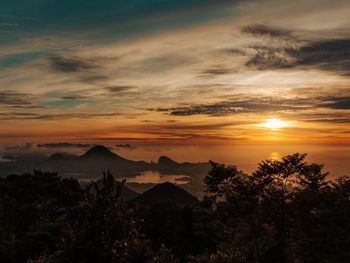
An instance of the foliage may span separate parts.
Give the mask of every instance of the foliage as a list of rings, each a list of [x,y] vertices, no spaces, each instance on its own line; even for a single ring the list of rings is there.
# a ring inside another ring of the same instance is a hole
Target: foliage
[[[189,262],[195,263],[292,262],[350,262],[350,178],[342,177],[328,182],[328,173],[324,173],[322,165],[305,163],[306,155],[298,153],[284,157],[280,160],[267,160],[260,163],[257,170],[251,175],[246,175],[235,167],[212,162],[212,169],[204,180],[206,186],[207,194],[201,202],[190,205],[163,203],[146,205],[131,201],[124,201],[121,193],[125,183],[116,181],[109,172],[104,174],[102,179],[91,183],[86,189],[82,189],[78,181],[73,179],[62,179],[55,173],[35,171],[31,174],[13,175],[0,179],[0,262],[119,262],[172,263]]]

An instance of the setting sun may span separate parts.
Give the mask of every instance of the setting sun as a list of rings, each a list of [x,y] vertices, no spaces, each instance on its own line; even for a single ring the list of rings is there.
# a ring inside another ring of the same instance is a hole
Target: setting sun
[[[265,123],[264,122],[262,126],[266,128],[273,129],[278,129],[283,128],[287,126],[287,122],[281,120],[277,118],[270,118],[272,119],[268,119]]]

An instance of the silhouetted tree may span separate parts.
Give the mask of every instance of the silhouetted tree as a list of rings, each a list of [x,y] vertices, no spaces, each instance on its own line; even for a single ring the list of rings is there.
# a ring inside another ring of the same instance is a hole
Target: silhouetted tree
[[[0,180],[0,262],[25,262],[30,258],[34,259],[43,254],[50,254],[60,250],[64,245],[65,240],[71,235],[70,227],[67,219],[69,218],[69,211],[83,199],[83,194],[77,181],[59,178],[56,173],[44,173],[40,171],[34,171],[33,174],[12,175]]]
[[[211,162],[212,168],[204,180],[206,187],[206,195],[201,202],[185,205],[170,203],[155,203],[147,205],[136,202],[123,200],[122,191],[126,181],[119,182],[108,172],[103,174],[103,178],[92,183],[86,188],[82,189],[78,181],[73,179],[62,179],[57,174],[37,171],[21,175],[13,175],[0,179],[0,262],[13,263],[86,262],[127,263],[211,263],[215,262],[226,263],[268,263],[272,262],[283,263],[295,262],[312,263],[350,262],[350,177],[343,177],[327,182],[328,173],[324,173],[322,165],[305,162],[306,155],[298,153],[284,157],[280,160],[265,160],[260,163],[257,170],[251,175],[246,175],[235,167]]]
[[[212,163],[213,167],[204,181],[207,186],[208,196],[206,200],[211,206],[214,214],[219,215],[222,225],[220,230],[221,234],[215,251],[205,253],[201,256],[196,257],[194,261],[199,259],[205,262],[322,262],[345,262],[341,260],[349,259],[349,254],[342,244],[349,244],[349,237],[348,220],[343,218],[345,214],[349,215],[348,182],[347,177],[331,183],[326,182],[327,174],[322,172],[323,165],[305,163],[306,154],[296,154],[284,156],[281,160],[267,160],[260,163],[256,172],[249,176],[245,175],[234,166],[228,166]],[[327,234],[330,241],[325,242],[320,233]],[[326,244],[339,252],[335,255],[328,249]],[[336,218],[332,217],[340,212],[344,214]],[[335,232],[331,222],[337,226]]]
[[[104,174],[102,180],[92,183],[88,188],[86,193],[85,214],[79,230],[78,230],[74,239],[67,249],[68,252],[66,256],[69,262],[143,262],[139,259],[150,257],[151,253],[146,243],[139,239],[139,231],[132,211],[123,201],[121,197],[122,190],[125,180],[121,182],[117,182],[109,172]]]

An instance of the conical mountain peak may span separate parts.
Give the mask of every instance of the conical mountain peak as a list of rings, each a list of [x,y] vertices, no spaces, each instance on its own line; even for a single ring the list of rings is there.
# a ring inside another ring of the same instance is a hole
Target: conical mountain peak
[[[109,158],[113,157],[122,158],[120,157],[111,151],[106,147],[102,145],[96,145],[91,148],[84,154],[80,157],[89,158],[89,157],[98,158]]]
[[[161,165],[174,165],[178,164],[177,162],[166,156],[160,156],[159,161],[158,159],[158,164]]]

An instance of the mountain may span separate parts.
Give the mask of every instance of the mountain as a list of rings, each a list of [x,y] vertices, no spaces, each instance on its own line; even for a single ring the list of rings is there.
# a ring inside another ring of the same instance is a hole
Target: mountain
[[[161,173],[161,174],[172,175],[176,174],[177,175],[189,175],[191,176],[206,175],[208,171],[209,171],[211,167],[209,163],[190,163],[186,162],[182,163],[177,162],[170,158],[166,156],[161,156],[156,164],[154,169]]]
[[[117,178],[132,178],[149,171],[156,171],[163,175],[183,175],[190,176],[190,183],[183,186],[187,190],[199,196],[203,188],[203,179],[211,167],[209,163],[183,163],[177,162],[169,157],[165,156],[161,156],[157,163],[150,162],[129,160],[116,154],[106,147],[101,145],[97,145],[92,147],[80,156],[63,153],[56,153],[50,156],[45,155],[39,152],[35,152],[29,155],[19,157],[15,156],[11,156],[3,162],[0,162],[0,176],[6,176],[10,174],[17,174],[34,171],[34,169],[45,171],[54,171],[63,177],[72,177],[84,181],[88,181],[101,177],[103,171],[109,171]],[[142,184],[142,187],[135,187],[135,189],[140,189],[146,190],[153,185],[147,184]]]
[[[121,195],[123,199],[127,201],[132,200],[133,200],[139,196],[139,194],[135,191],[131,189],[126,186],[123,186],[122,191],[122,195]]]
[[[161,156],[158,161],[157,163],[158,165],[167,166],[176,166],[180,163],[178,163],[170,158],[166,156]]]
[[[51,156],[41,163],[36,164],[36,169],[49,170],[54,170],[64,176],[74,177],[80,179],[86,179],[100,177],[103,171],[109,171],[117,177],[133,177],[139,174],[143,171],[150,170],[152,165],[143,161],[134,161],[126,159],[114,153],[106,147],[101,145],[97,145],[92,147],[83,154],[79,156],[58,153]]]
[[[69,160],[76,159],[77,157],[76,155],[72,155],[67,153],[56,153],[50,156],[45,160],[48,162],[63,162]]]
[[[143,204],[169,203],[173,203],[181,205],[197,203],[198,199],[192,195],[181,188],[171,183],[163,183],[157,185],[140,195],[134,200],[137,202]]]
[[[100,145],[96,145],[89,149],[87,152],[80,156],[80,159],[89,159],[102,160],[100,159],[107,160],[127,160],[114,153],[107,148],[107,147]]]

